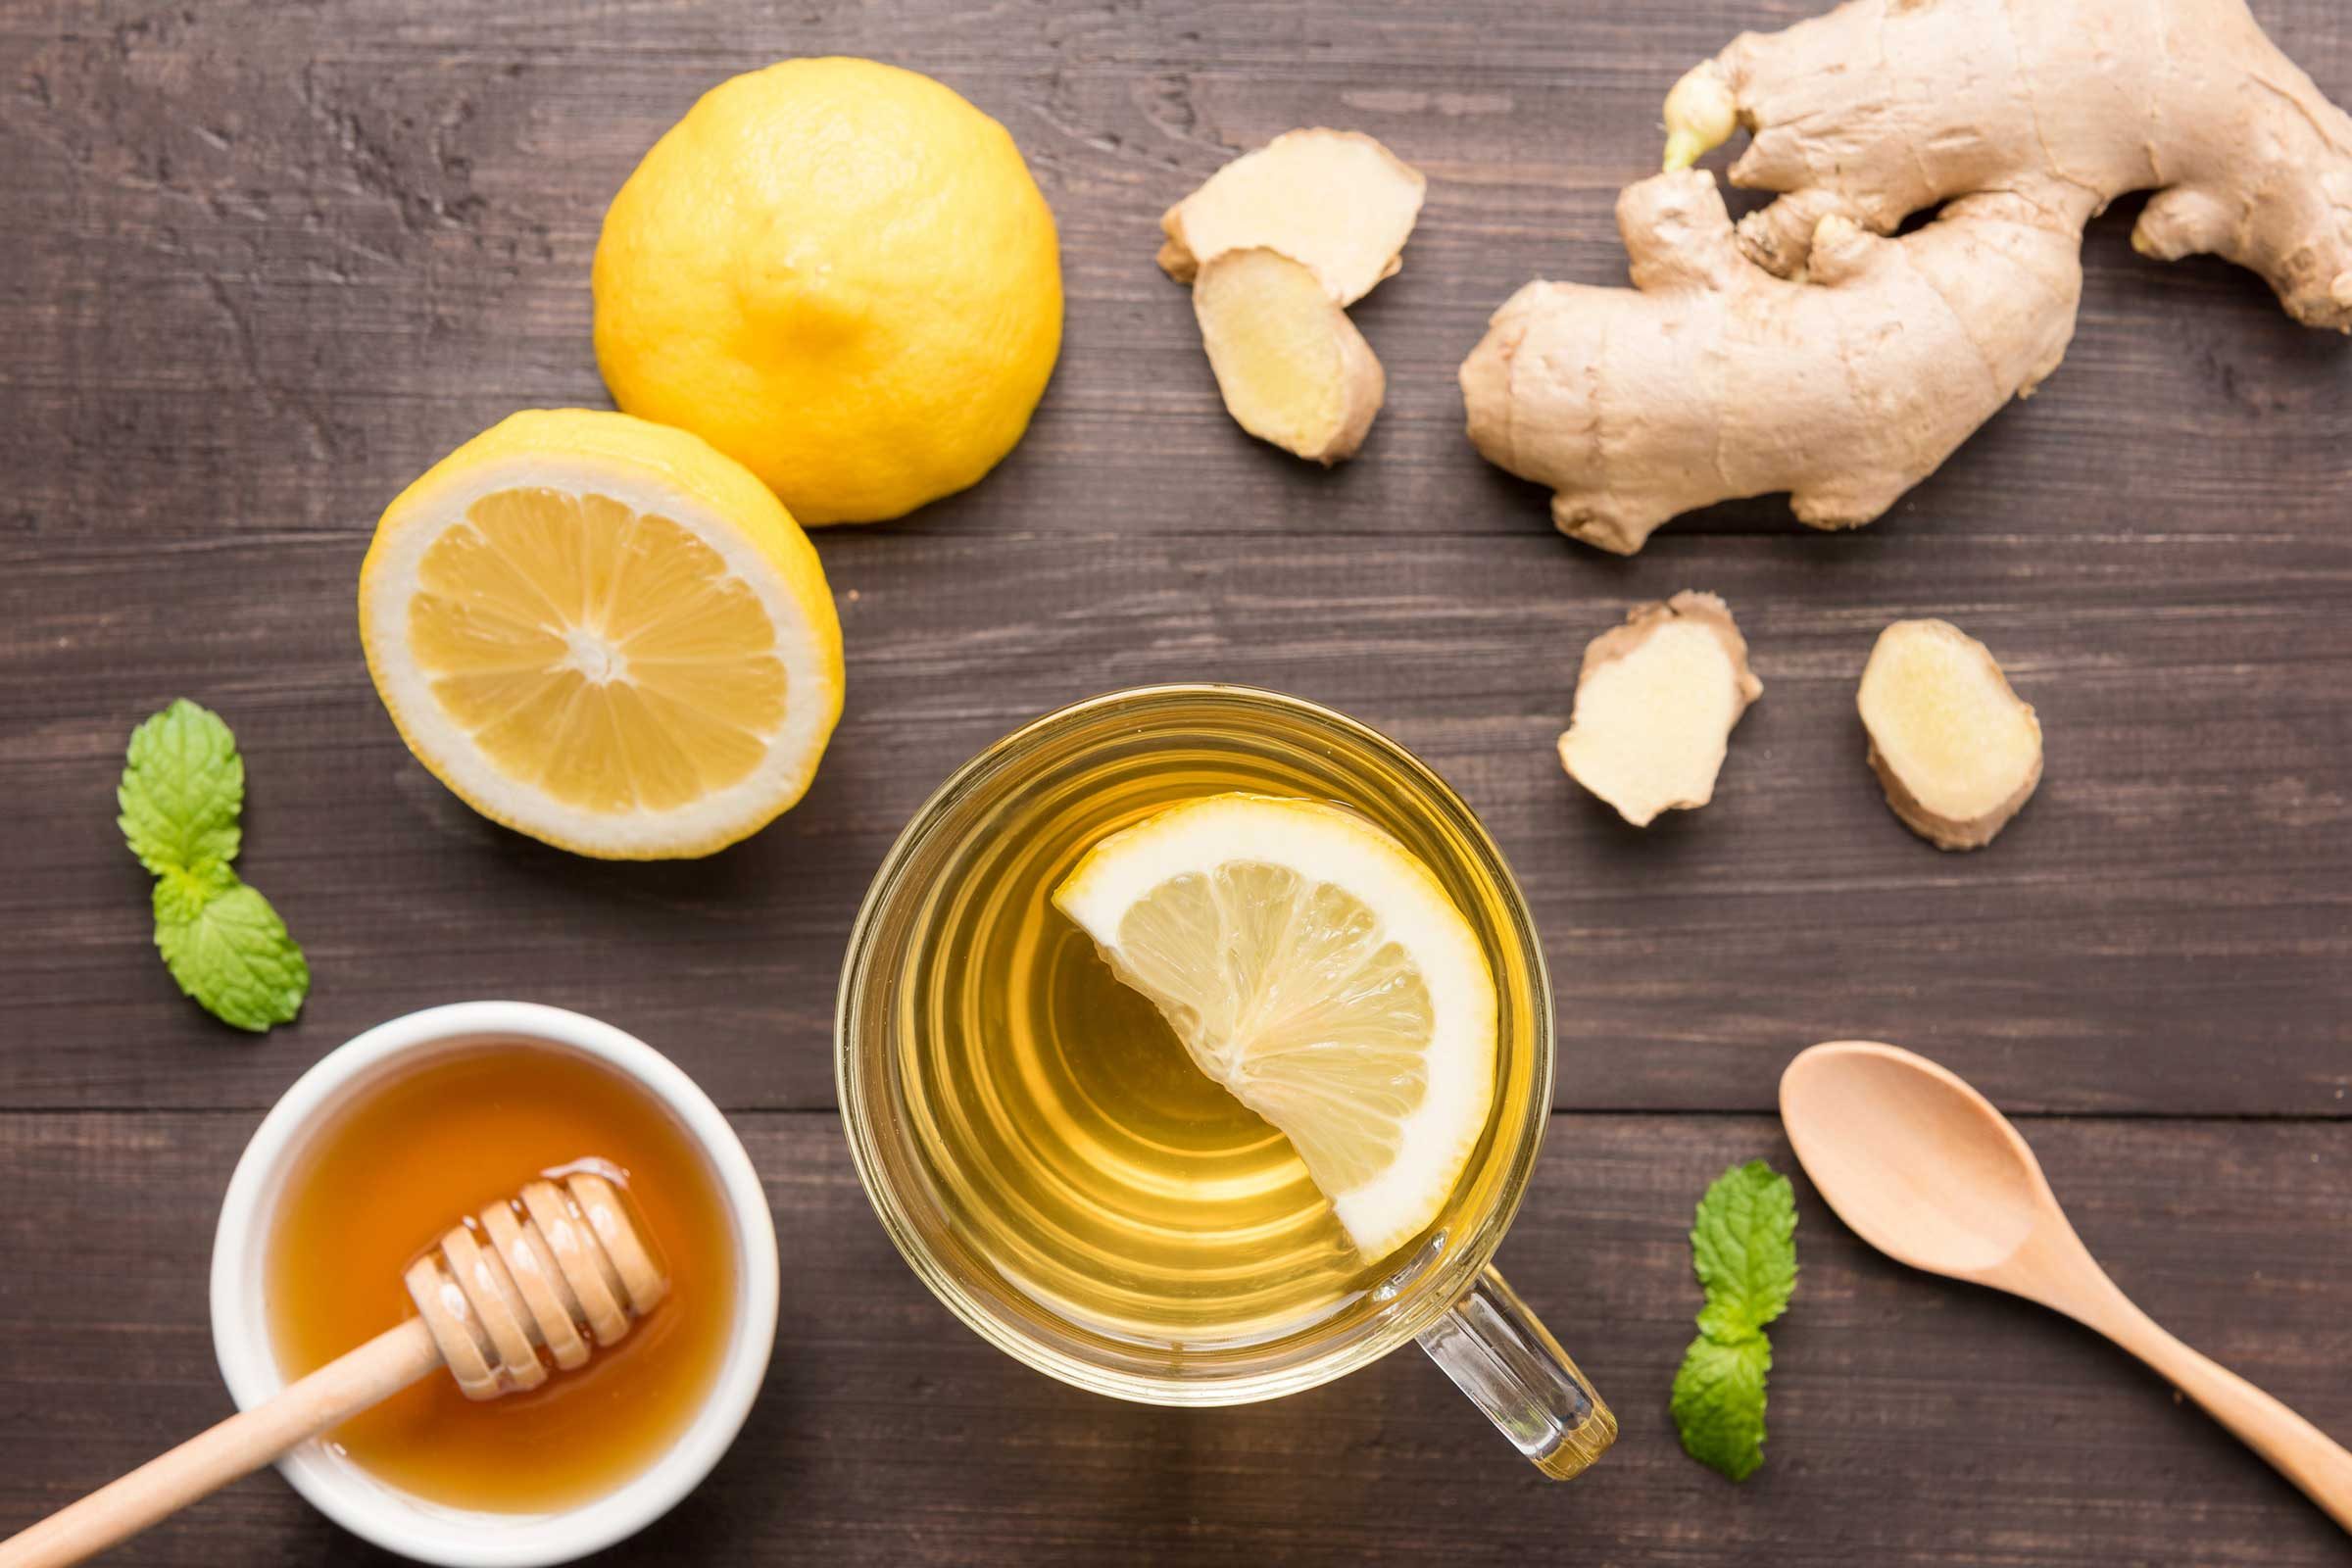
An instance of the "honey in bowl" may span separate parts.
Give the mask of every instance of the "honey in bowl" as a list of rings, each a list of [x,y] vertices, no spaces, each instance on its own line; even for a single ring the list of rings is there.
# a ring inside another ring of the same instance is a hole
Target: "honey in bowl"
[[[669,1280],[666,1296],[619,1341],[534,1388],[481,1402],[467,1398],[449,1375],[436,1373],[326,1435],[324,1441],[376,1479],[432,1503],[490,1512],[548,1512],[612,1492],[655,1462],[687,1428],[712,1388],[733,1329],[737,1264],[719,1181],[691,1138],[659,1102],[621,1074],[566,1051],[517,1041],[466,1046],[366,1089],[314,1131],[293,1165],[268,1239],[264,1281],[272,1348],[287,1379],[304,1375],[414,1314],[403,1272],[458,1219],[507,1199],[533,1178],[592,1170],[615,1182]]]

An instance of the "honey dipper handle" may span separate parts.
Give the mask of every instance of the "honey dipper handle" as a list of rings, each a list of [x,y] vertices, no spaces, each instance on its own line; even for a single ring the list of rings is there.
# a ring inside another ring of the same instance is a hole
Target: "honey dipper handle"
[[[440,1353],[422,1321],[413,1318],[293,1384],[268,1401],[227,1419],[0,1544],[0,1568],[63,1568],[121,1543],[193,1501],[265,1465],[302,1442],[381,1401],[442,1364]]]

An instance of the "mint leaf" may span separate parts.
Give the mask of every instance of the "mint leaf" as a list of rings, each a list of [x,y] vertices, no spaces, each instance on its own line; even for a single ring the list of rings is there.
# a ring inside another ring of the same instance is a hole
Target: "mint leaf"
[[[256,1033],[295,1018],[307,993],[310,977],[305,956],[267,899],[216,862],[193,872],[172,871],[158,881],[154,898],[157,948],[181,990],[221,1021]]]
[[[1691,1342],[1674,1381],[1671,1409],[1687,1453],[1736,1482],[1743,1481],[1763,1463],[1765,1376],[1772,1362],[1769,1343],[1760,1332],[1727,1345],[1702,1334]]]
[[[1688,1348],[1674,1384],[1671,1408],[1687,1452],[1738,1483],[1763,1464],[1765,1382],[1773,1358],[1764,1327],[1784,1313],[1793,1292],[1797,1270],[1793,1238],[1796,1219],[1791,1183],[1759,1160],[1726,1170],[1699,1200],[1690,1234],[1694,1270],[1706,1297],[1696,1320],[1700,1333]]]
[[[1719,1339],[1736,1339],[1744,1333],[1758,1331],[1783,1313],[1794,1288],[1796,1269],[1793,1241],[1796,1218],[1791,1184],[1759,1159],[1726,1171],[1710,1188],[1698,1205],[1690,1237],[1695,1271],[1707,1297],[1708,1308],[1699,1321],[1702,1329]]]
[[[240,848],[244,772],[231,731],[216,714],[182,698],[133,730],[118,794],[121,827],[131,850],[157,879],[152,896],[156,945],[180,990],[222,1021],[255,1033],[296,1017],[311,978],[304,955],[265,897],[241,882],[229,865]]]
[[[230,730],[215,713],[182,698],[142,723],[132,734],[117,798],[121,810],[119,824],[132,852],[153,874],[233,860],[241,845],[238,818],[243,801],[244,769]]]
[[[233,871],[216,860],[188,870],[173,866],[158,877],[152,898],[159,934],[167,924],[183,924],[194,920],[208,904],[242,884]]]

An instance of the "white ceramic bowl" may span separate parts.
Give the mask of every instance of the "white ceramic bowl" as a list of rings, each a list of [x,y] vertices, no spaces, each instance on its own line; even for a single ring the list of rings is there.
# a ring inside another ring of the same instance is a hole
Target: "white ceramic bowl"
[[[772,1350],[778,1315],[778,1254],[772,1217],[757,1173],[733,1130],[708,1097],[667,1058],[622,1030],[564,1009],[514,1002],[472,1002],[404,1015],[367,1031],[321,1059],[296,1082],[264,1119],[239,1161],[224,1198],[212,1259],[211,1307],[217,1356],[231,1396],[242,1410],[271,1396],[286,1384],[270,1345],[264,1303],[264,1265],[270,1229],[288,1169],[318,1122],[369,1084],[436,1054],[488,1039],[520,1039],[591,1057],[635,1081],[671,1111],[709,1159],[730,1218],[738,1264],[733,1333],[710,1394],[682,1437],[652,1466],[610,1494],[573,1508],[539,1514],[485,1513],[439,1505],[393,1489],[314,1441],[280,1460],[277,1468],[308,1500],[344,1528],[380,1547],[446,1568],[528,1568],[570,1561],[631,1536],[666,1512],[704,1479],[733,1441],[759,1393]]]

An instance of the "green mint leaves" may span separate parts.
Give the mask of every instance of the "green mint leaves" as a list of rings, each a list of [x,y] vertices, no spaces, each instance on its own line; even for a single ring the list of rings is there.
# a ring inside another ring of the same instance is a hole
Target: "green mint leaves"
[[[1763,1464],[1765,1384],[1772,1357],[1764,1327],[1784,1313],[1793,1291],[1797,1269],[1793,1237],[1796,1220],[1792,1185],[1759,1159],[1725,1171],[1699,1200],[1690,1236],[1694,1268],[1707,1299],[1696,1320],[1700,1333],[1690,1345],[1674,1382],[1671,1406],[1687,1453],[1736,1482],[1743,1480]]]
[[[240,880],[229,865],[240,847],[245,770],[231,732],[217,714],[182,698],[133,731],[117,796],[125,843],[157,880],[153,897],[156,945],[179,989],[226,1024],[256,1033],[294,1019],[306,996],[311,976],[302,951],[266,898]]]
[[[267,899],[222,867],[219,892],[194,900],[166,900],[167,883],[158,883],[156,943],[169,968],[182,990],[220,1020],[243,1030],[260,1032],[294,1019],[308,992],[310,976],[304,954]]]
[[[183,699],[142,723],[131,735],[123,777],[117,793],[122,811],[119,823],[131,850],[152,874],[163,877],[175,870],[190,871],[211,863],[225,867],[240,849],[239,816],[243,803],[244,769],[230,730],[216,714]]]
[[[1672,1410],[1687,1453],[1736,1482],[1744,1480],[1763,1463],[1765,1382],[1771,1363],[1770,1344],[1760,1332],[1734,1344],[1724,1344],[1702,1334],[1691,1343],[1673,1384]]]
[[[1759,1159],[1725,1171],[1711,1186],[1698,1204],[1690,1237],[1694,1269],[1708,1300],[1697,1321],[1705,1337],[1730,1345],[1756,1336],[1786,1309],[1793,1290],[1797,1271],[1793,1241],[1796,1218],[1791,1183]]]

